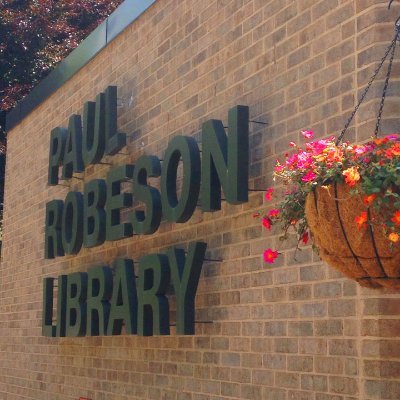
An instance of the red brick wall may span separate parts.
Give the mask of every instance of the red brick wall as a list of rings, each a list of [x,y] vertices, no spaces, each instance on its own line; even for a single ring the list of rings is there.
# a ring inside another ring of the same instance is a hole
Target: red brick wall
[[[74,400],[84,395],[94,400],[160,399],[169,400],[265,399],[270,400],[367,400],[400,398],[400,295],[395,292],[363,289],[320,262],[309,246],[294,257],[294,243],[279,245],[284,254],[273,268],[264,266],[261,250],[278,244],[278,232],[268,236],[251,214],[264,207],[262,194],[252,193],[248,203],[241,206],[224,205],[222,211],[204,215],[198,210],[186,225],[163,223],[158,233],[149,237],[136,237],[82,251],[76,256],[43,260],[45,203],[55,198],[63,199],[70,189],[82,191],[83,181],[72,179],[67,186],[47,187],[47,165],[50,130],[66,123],[70,114],[81,112],[83,104],[111,84],[119,87],[120,96],[134,101],[119,109],[119,127],[132,135],[123,154],[104,159],[114,165],[134,162],[141,153],[162,156],[169,139],[179,134],[198,136],[202,122],[214,117],[226,121],[228,109],[237,104],[249,105],[252,120],[268,121],[268,126],[250,124],[251,188],[265,188],[272,185],[271,170],[275,159],[287,150],[288,142],[299,139],[299,129],[313,129],[321,136],[339,132],[393,35],[393,23],[400,9],[386,10],[387,1],[367,0],[159,0],[82,70],[9,133],[2,260],[0,268],[0,399]],[[121,257],[137,258],[172,245],[184,246],[192,240],[207,240],[209,256],[223,258],[223,263],[205,263],[197,295],[197,318],[215,322],[197,326],[196,336],[144,337],[133,336],[49,339],[41,336],[42,278],[82,270]],[[382,75],[348,133],[349,140],[363,140],[371,136],[383,79]],[[399,64],[396,60],[383,128],[386,132],[399,131],[398,110]],[[106,176],[108,165],[87,168],[83,180]]]

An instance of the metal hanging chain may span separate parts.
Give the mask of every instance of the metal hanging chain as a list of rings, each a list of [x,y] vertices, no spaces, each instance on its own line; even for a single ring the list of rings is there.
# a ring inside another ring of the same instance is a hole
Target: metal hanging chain
[[[384,105],[388,86],[391,74],[394,57],[395,56],[396,44],[392,47],[391,55],[387,71],[387,73],[383,90],[378,114],[377,116],[377,120],[374,133],[375,137],[378,137],[378,134],[380,126],[383,110]]]
[[[374,73],[370,79],[355,108],[336,141],[336,145],[339,145],[343,138],[357,111],[364,100],[371,86],[391,51],[393,52],[399,39],[399,33],[400,29],[399,18],[396,22],[396,33],[393,39],[387,49],[383,57]]]

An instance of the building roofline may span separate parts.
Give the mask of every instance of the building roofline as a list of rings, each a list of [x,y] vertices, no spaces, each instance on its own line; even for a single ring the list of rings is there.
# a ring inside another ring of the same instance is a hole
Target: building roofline
[[[21,121],[73,76],[103,49],[157,0],[126,0],[108,17],[62,61],[58,64],[52,72],[46,77],[24,98],[6,115],[6,130],[9,131]]]

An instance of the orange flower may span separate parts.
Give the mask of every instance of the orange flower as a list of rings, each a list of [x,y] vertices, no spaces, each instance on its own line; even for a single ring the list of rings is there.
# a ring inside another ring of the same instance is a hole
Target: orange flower
[[[374,143],[379,146],[388,142],[389,139],[385,137],[386,138],[379,139],[381,138],[376,138],[374,139]]]
[[[343,150],[338,148],[335,148],[330,150],[327,156],[327,161],[332,162],[341,162],[343,159]]]
[[[393,222],[397,225],[400,225],[400,210],[398,211],[396,211],[393,216],[391,220]]]
[[[358,227],[358,229],[361,229],[367,221],[368,220],[367,216],[367,212],[362,212],[359,216],[355,218],[355,221]]]
[[[400,236],[397,233],[393,232],[389,234],[388,239],[393,242],[395,243],[399,240]]]
[[[372,194],[370,195],[366,195],[363,200],[364,204],[368,206],[372,204],[376,197],[376,194]]]
[[[343,171],[343,173],[342,173],[345,178],[345,182],[350,186],[352,187],[353,186],[360,180],[360,175],[358,171],[358,167],[351,167]]]
[[[397,142],[391,147],[390,151],[391,150],[392,155],[396,156],[400,156],[400,143],[398,142]]]

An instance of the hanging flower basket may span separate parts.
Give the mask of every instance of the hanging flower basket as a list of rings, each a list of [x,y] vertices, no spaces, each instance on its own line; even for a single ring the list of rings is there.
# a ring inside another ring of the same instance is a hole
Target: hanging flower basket
[[[307,141],[303,149],[294,143],[290,144],[293,150],[282,163],[278,161],[274,170],[275,177],[283,181],[286,191],[278,208],[272,209],[263,217],[263,225],[269,230],[273,224],[279,223],[283,231],[283,240],[293,231],[297,236],[299,245],[308,241],[310,235],[313,240],[313,245],[323,260],[363,286],[400,288],[400,136],[396,134],[386,136],[382,139],[375,139],[362,145],[336,144],[333,137],[324,140],[310,141],[313,137],[313,132],[304,130],[303,135]],[[272,263],[278,255],[277,251],[268,248],[264,254],[265,261]],[[266,199],[273,199],[273,189],[269,189],[266,194]]]
[[[356,280],[360,285],[374,288],[383,287],[400,289],[400,135],[393,134],[380,139],[378,135],[385,100],[397,44],[400,40],[400,16],[395,23],[395,34],[382,59],[360,98],[354,110],[336,141],[333,137],[316,141],[310,141],[315,134],[311,131],[301,131],[307,142],[304,148],[298,147],[296,143],[289,143],[293,150],[283,163],[277,161],[274,171],[275,178],[280,178],[287,188],[278,207],[269,211],[262,219],[265,228],[270,229],[273,224],[280,223],[284,233],[280,239],[286,239],[293,230],[298,237],[298,246],[302,242],[306,245],[311,235],[314,246],[322,259],[348,277]],[[388,56],[389,62],[375,128],[375,139],[361,145],[351,145],[342,141],[346,131]],[[278,251],[268,248],[264,253],[264,262],[273,263],[278,256]],[[270,188],[266,194],[266,200],[272,200],[274,189]]]
[[[305,204],[305,214],[309,228],[312,233],[314,244],[318,248],[321,259],[340,271],[346,276],[357,281],[362,286],[377,288],[378,287],[400,288],[400,247],[393,244],[383,226],[374,225],[374,221],[382,221],[382,216],[373,209],[367,206],[360,194],[352,194],[349,185],[336,183],[325,187],[318,187],[307,196]],[[395,208],[392,204],[387,206],[389,214],[395,215]],[[397,240],[397,233],[391,235],[393,240]]]

